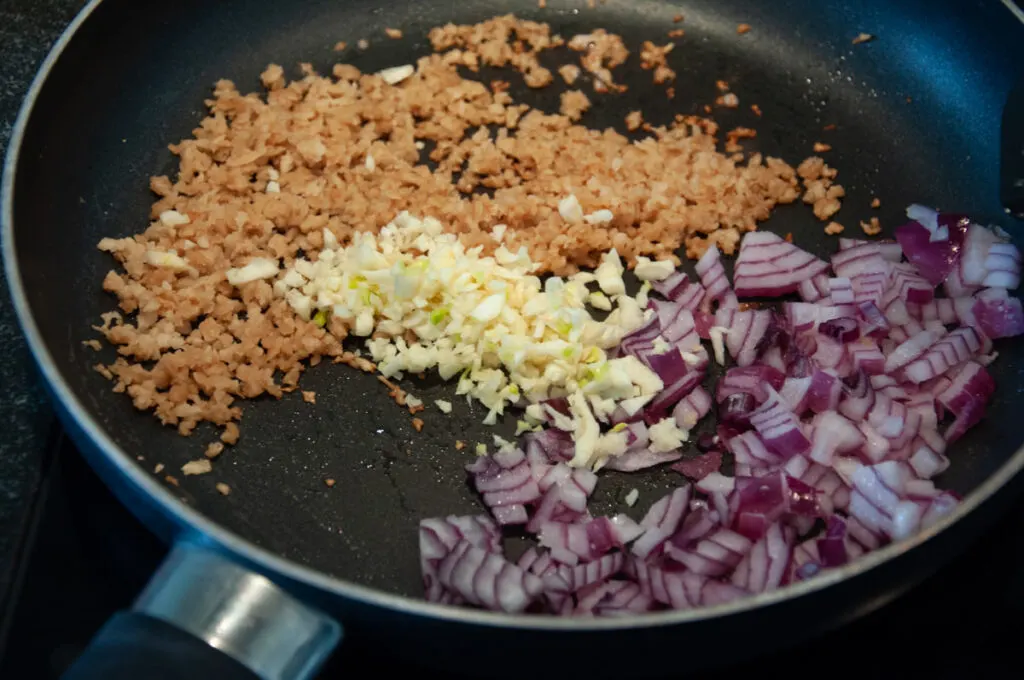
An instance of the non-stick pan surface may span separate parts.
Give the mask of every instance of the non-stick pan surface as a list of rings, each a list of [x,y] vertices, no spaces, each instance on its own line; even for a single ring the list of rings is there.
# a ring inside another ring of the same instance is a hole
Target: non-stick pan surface
[[[420,434],[373,377],[341,366],[321,365],[305,374],[301,387],[318,393],[315,406],[294,395],[245,403],[241,442],[218,459],[209,475],[185,478],[177,471],[217,435],[204,427],[186,439],[137,411],[90,367],[115,355],[82,347],[99,315],[115,306],[99,284],[113,262],[94,246],[104,236],[127,236],[145,228],[152,199],[147,179],[177,168],[165,145],[187,137],[204,115],[203,101],[218,78],[232,78],[244,92],[258,89],[258,73],[273,61],[297,75],[299,62],[310,62],[325,74],[339,60],[368,71],[408,63],[429,50],[426,31],[445,22],[475,22],[505,11],[550,22],[564,37],[601,26],[624,36],[634,53],[645,38],[664,44],[668,30],[684,28],[669,63],[679,73],[671,102],[633,56],[620,73],[631,88],[626,95],[599,97],[585,124],[624,130],[624,114],[641,107],[652,124],[668,123],[675,113],[697,113],[717,95],[715,80],[726,79],[740,98],[740,108],[714,112],[724,129],[746,124],[759,130],[747,148],[798,162],[821,140],[835,149],[826,156],[849,193],[837,218],[855,233],[858,221],[877,215],[889,230],[899,224],[906,204],[919,202],[1009,225],[997,204],[998,124],[1003,98],[1024,59],[1021,26],[998,2],[954,4],[933,15],[930,3],[865,0],[855,3],[696,1],[688,2],[550,2],[542,10],[535,0],[438,2],[338,0],[143,3],[105,0],[82,22],[37,94],[14,167],[7,168],[13,221],[7,260],[37,354],[72,428],[98,467],[155,529],[167,535],[191,521],[162,493],[141,486],[117,469],[128,457],[182,503],[248,542],[323,574],[314,587],[367,599],[348,582],[414,598],[421,594],[416,527],[422,517],[481,511],[462,471],[475,442],[488,442],[495,431],[480,424],[485,412],[457,400],[452,416],[428,409]],[[1019,419],[1024,347],[1004,342],[994,370],[1000,387],[986,421],[956,446],[942,484],[968,495],[1009,461],[1024,439]],[[598,507],[622,509],[622,497],[635,486],[641,493],[635,516],[681,479],[663,470],[645,474],[604,474],[596,498]],[[792,234],[796,243],[823,257],[837,248],[805,205],[782,206],[763,228]],[[515,98],[556,111],[560,82],[541,92],[527,91],[517,74],[506,74]],[[426,402],[453,395],[451,386],[413,380],[405,385]],[[339,40],[353,46],[360,37],[371,41],[368,50],[331,51]],[[872,43],[850,44],[861,31],[878,36]],[[384,27],[401,28],[405,38],[388,40]],[[310,572],[292,572],[293,583],[308,581]],[[222,481],[232,488],[225,498],[214,486]],[[753,26],[745,36],[735,30],[741,21]],[[879,211],[868,208],[874,195],[883,201]],[[391,598],[384,604],[416,608]],[[162,481],[170,472],[181,486]],[[456,452],[456,439],[470,445]]]

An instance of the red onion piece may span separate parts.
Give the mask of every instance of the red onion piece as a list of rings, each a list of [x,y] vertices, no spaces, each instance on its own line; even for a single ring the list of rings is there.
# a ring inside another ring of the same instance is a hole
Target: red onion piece
[[[511,563],[500,555],[474,546],[469,541],[460,541],[455,547],[439,564],[437,578],[442,585],[469,603],[509,613],[519,613],[526,609],[542,591],[543,585],[539,578]]]
[[[827,270],[828,264],[772,233],[759,231],[747,233],[743,238],[735,267],[735,290],[737,295],[747,297],[762,297],[775,296],[796,292],[800,283],[814,278]]]
[[[712,244],[698,261],[695,267],[697,274],[701,277],[701,282],[706,291],[707,297],[710,301],[721,303],[729,297],[735,297],[731,288],[723,266],[721,262],[721,254],[716,244]]]
[[[979,326],[986,336],[993,339],[1016,336],[1024,333],[1024,311],[1020,300],[1016,298],[1010,298],[1004,289],[989,289],[977,295],[971,307],[971,311]],[[944,324],[951,322],[943,320]]]
[[[678,488],[655,503],[641,521],[640,526],[646,531],[631,545],[631,552],[641,559],[660,554],[665,543],[677,530],[687,512],[691,491],[691,487],[687,485]]]
[[[576,607],[572,614],[578,616],[630,616],[649,611],[653,608],[654,604],[653,598],[648,594],[644,593],[640,585],[634,582],[618,580],[611,580],[590,586],[578,593]]]
[[[419,532],[421,567],[426,599],[432,602],[445,602],[454,603],[453,596],[438,579],[438,569],[441,562],[462,541],[496,554],[501,553],[501,534],[494,522],[488,516],[453,517],[426,519],[420,522]]]
[[[784,384],[786,379],[785,374],[771,367],[761,365],[745,367],[735,367],[728,370],[723,378],[719,381],[716,393],[716,401],[720,403],[732,394],[739,393],[747,393],[753,395],[758,404],[765,402],[768,397],[768,389],[780,390]]]
[[[865,443],[865,437],[855,424],[838,413],[830,412],[825,412],[816,417],[813,442],[807,457],[824,466],[831,466],[834,455],[849,453],[860,449]]]
[[[806,302],[817,302],[829,297],[830,291],[830,286],[829,277],[824,273],[813,277],[807,280],[801,281],[798,287],[798,292],[802,300]]]
[[[933,345],[918,359],[907,365],[902,372],[906,379],[915,384],[919,384],[942,374],[979,353],[987,353],[991,348],[991,342],[971,327],[955,329]]]
[[[674,407],[672,415],[680,429],[692,430],[702,418],[710,411],[712,404],[712,398],[699,384]]]
[[[757,351],[758,345],[772,322],[772,312],[767,310],[750,310],[726,309],[720,308],[716,313],[716,325],[730,329],[725,338],[725,343],[729,353],[739,366],[747,366],[753,363],[757,357]]]
[[[961,251],[969,222],[949,216],[949,220],[945,221],[948,237],[940,240],[932,240],[933,232],[918,222],[911,222],[896,229],[895,235],[903,252],[918,272],[930,283],[935,286],[947,279],[956,266],[961,256]]]
[[[658,465],[677,461],[684,455],[679,451],[655,452],[645,448],[632,451],[628,451],[618,456],[611,457],[605,465],[604,469],[626,472],[633,472],[649,468]]]
[[[734,572],[731,580],[732,584],[747,592],[756,593],[763,592],[780,586],[788,571],[792,552],[792,538],[779,523],[773,523],[765,530],[764,535],[760,538]]]
[[[810,447],[810,443],[800,430],[799,422],[791,411],[786,408],[777,392],[769,386],[765,386],[769,395],[765,402],[751,414],[750,420],[751,424],[763,438],[765,446],[774,453],[784,459],[807,451]]]
[[[716,473],[720,470],[722,462],[722,451],[714,450],[694,457],[685,459],[671,466],[671,469],[683,475],[688,478],[698,482],[704,479],[712,473]]]

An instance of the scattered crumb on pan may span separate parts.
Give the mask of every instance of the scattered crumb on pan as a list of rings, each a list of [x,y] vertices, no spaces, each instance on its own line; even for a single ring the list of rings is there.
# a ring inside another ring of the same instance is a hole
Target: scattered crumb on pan
[[[212,471],[212,464],[209,458],[203,458],[185,463],[181,468],[182,473],[187,476],[206,474]]]
[[[736,29],[737,34],[743,35],[751,31],[752,29],[751,25],[746,23],[740,23]]]
[[[880,208],[881,202],[879,198],[878,197],[874,197],[871,202],[870,205],[871,208],[876,209]]]
[[[460,451],[464,449],[465,447],[465,443],[461,440],[456,440],[455,445],[455,449]]]
[[[208,458],[213,459],[219,456],[224,451],[225,447],[224,443],[220,442],[211,442],[206,448],[204,454]]]
[[[837,125],[833,123],[832,123],[825,125],[823,128],[824,131],[833,131],[837,129]]]
[[[867,33],[862,32],[852,39],[852,44],[856,45],[868,42],[874,40],[874,35]]]
[[[403,38],[403,33],[400,29],[392,28],[385,28],[384,31],[388,38],[397,40]]]
[[[630,112],[625,118],[625,123],[628,130],[633,131],[639,130],[643,123],[643,116],[642,111],[636,110]]]
[[[757,134],[756,130],[745,127],[737,127],[727,132],[726,137],[727,141],[725,147],[726,152],[731,153],[742,151],[742,147],[738,141],[742,139],[751,139],[756,138]]]
[[[580,67],[573,64],[566,64],[559,67],[558,72],[567,85],[573,85],[579,77],[581,72]]]
[[[339,41],[333,46],[333,51],[338,52],[344,51],[348,47],[347,42],[343,41]]]
[[[717,97],[715,101],[716,105],[727,108],[734,109],[738,107],[740,102],[738,96],[734,93],[730,92]]]
[[[814,142],[813,147],[813,151],[816,153],[822,153],[827,152],[832,150],[832,146],[829,144],[821,142]]]
[[[670,38],[675,39],[679,38],[684,37],[685,33],[684,29],[675,29],[668,31],[667,36]]]
[[[356,45],[359,50],[365,50],[369,48],[369,41],[365,39],[358,39]]]
[[[411,422],[413,427],[417,432],[421,432],[424,426],[424,421],[419,418],[413,418]]]
[[[329,478],[325,479],[325,484],[328,488],[332,488],[336,485],[336,480],[332,478]]]
[[[873,236],[878,235],[882,230],[879,219],[876,217],[872,217],[867,222],[861,221],[860,225],[863,231],[866,235]]]
[[[90,339],[82,342],[83,346],[93,349],[95,351],[100,351],[102,348],[102,344],[99,340],[95,339]]]
[[[160,474],[165,468],[164,464],[160,463],[159,463],[155,465],[154,470],[153,469],[154,474]]]
[[[231,492],[231,487],[227,484],[222,482],[218,482],[215,486],[217,491],[222,495],[225,496],[229,495]]]
[[[303,401],[310,404],[316,404],[316,391],[302,391],[301,393]]]
[[[825,227],[824,232],[829,235],[836,235],[842,233],[845,229],[843,225],[834,221],[832,221]]]
[[[760,107],[756,104],[752,104],[750,108],[753,113],[758,117],[762,117],[762,111]]]
[[[684,20],[684,16],[681,14],[677,14],[672,18],[673,23],[680,23]]]

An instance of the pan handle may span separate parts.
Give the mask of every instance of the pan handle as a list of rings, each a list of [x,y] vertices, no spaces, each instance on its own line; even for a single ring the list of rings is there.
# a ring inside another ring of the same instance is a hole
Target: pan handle
[[[305,605],[264,577],[250,571],[207,548],[188,542],[176,544],[129,612],[118,613],[101,629],[84,653],[63,676],[64,680],[124,680],[142,678],[153,680],[309,680],[343,637],[340,625],[325,614]]]

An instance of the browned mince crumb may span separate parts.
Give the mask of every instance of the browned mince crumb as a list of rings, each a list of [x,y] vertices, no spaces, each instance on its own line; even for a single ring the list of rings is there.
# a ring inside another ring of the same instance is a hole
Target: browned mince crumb
[[[237,424],[233,422],[229,422],[225,426],[220,438],[222,442],[228,445],[232,445],[236,444],[240,436],[240,432]]]
[[[189,476],[206,474],[212,471],[212,464],[209,458],[204,458],[187,462],[182,466],[181,470],[185,476]]]
[[[681,14],[677,14],[672,18],[673,23],[680,23],[684,20],[684,16]]]
[[[787,232],[784,238],[785,241],[789,243],[793,243],[793,237],[791,232]]]
[[[388,38],[395,39],[400,39],[403,37],[403,33],[400,29],[390,28],[385,28],[384,31]]]
[[[716,80],[716,87],[720,92],[725,93],[729,91],[729,85],[727,81],[723,80]]]
[[[852,44],[856,45],[871,41],[875,38],[872,34],[864,33],[862,32],[852,39]]]
[[[745,34],[751,31],[752,27],[748,24],[742,23],[737,26],[736,32],[741,35]]]
[[[825,227],[824,232],[829,235],[835,235],[843,232],[845,228],[842,224],[832,221]]]
[[[837,128],[836,124],[832,123],[832,124],[825,125],[823,128],[824,131],[833,131],[837,129]]]
[[[160,474],[165,468],[164,464],[160,463],[158,463],[154,468],[153,472],[155,473],[153,474]]]
[[[326,480],[325,478],[325,483],[328,488],[332,488],[336,485],[336,480],[332,478],[327,478]]]
[[[316,404],[316,391],[302,391],[301,394],[304,402],[311,404]]]
[[[227,497],[231,492],[231,488],[227,483],[220,482],[215,485],[216,490],[222,495]]]
[[[573,85],[579,77],[581,72],[580,67],[573,64],[565,64],[557,70],[567,85]]]
[[[703,107],[703,111],[708,114],[712,113],[712,108],[710,105],[706,104]]]
[[[861,221],[860,225],[865,235],[874,236],[881,232],[881,227],[879,219],[876,217],[871,217],[868,222]]]
[[[750,108],[753,113],[758,117],[762,117],[762,111],[760,107],[756,104],[752,104]]]
[[[830,151],[832,148],[832,146],[828,144],[820,142],[815,142],[813,145],[813,151],[816,153],[822,153]]]
[[[465,447],[465,443],[461,440],[456,440],[455,445],[455,449],[458,450],[463,450]]]
[[[739,99],[737,95],[733,93],[727,93],[718,97],[715,100],[716,105],[722,106],[726,108],[737,108],[739,105]]]
[[[572,121],[578,121],[587,110],[591,107],[591,102],[587,95],[581,91],[577,90],[570,90],[561,94],[560,99],[560,113]]]
[[[377,379],[389,389],[389,397],[395,401],[398,406],[406,406],[407,402],[407,392],[384,376],[378,374]]]
[[[165,475],[164,479],[167,483],[173,486],[178,487],[180,483],[176,477],[169,475]]]
[[[756,130],[744,127],[738,127],[726,133],[727,142],[725,148],[726,152],[733,153],[741,151],[742,147],[739,143],[739,139],[752,139],[757,137]]]
[[[424,426],[424,421],[419,418],[413,418],[411,422],[413,427],[417,432],[421,432]]]
[[[880,208],[881,203],[879,198],[875,197],[876,198],[873,198],[870,204],[870,207],[875,209]]]
[[[224,443],[220,442],[211,442],[207,447],[204,454],[207,458],[213,459],[219,456],[223,452],[225,447]]]
[[[640,52],[641,62],[641,67],[646,70],[654,70],[653,77],[655,84],[661,84],[674,79],[676,75],[675,71],[667,66],[667,55],[674,49],[675,44],[671,42],[665,45],[660,47],[649,41],[644,41]]]
[[[667,35],[670,38],[676,39],[679,38],[684,37],[685,33],[684,29],[673,29],[668,32]]]
[[[845,196],[845,190],[841,185],[832,183],[838,172],[834,169],[829,167],[820,157],[815,156],[806,159],[797,167],[797,174],[803,181],[805,188],[803,202],[812,205],[815,216],[822,221],[826,221],[841,208],[840,199]]]
[[[497,79],[491,81],[490,86],[492,92],[497,94],[498,93],[507,91],[510,87],[510,82],[498,79]]]
[[[543,9],[547,8],[547,0],[538,0],[538,8]]]
[[[102,348],[102,344],[99,340],[95,339],[91,339],[82,342],[83,346],[93,349],[95,351],[100,351]]]
[[[586,0],[586,4],[588,8],[592,9],[596,8],[596,0]]]
[[[675,88],[671,86],[670,86],[666,88],[666,95],[669,100],[674,99],[675,97],[676,91],[675,93]]]
[[[436,217],[467,246],[493,252],[492,226],[506,223],[509,247],[526,246],[543,271],[563,275],[597,264],[602,253],[614,247],[632,265],[640,255],[677,261],[674,251],[683,248],[690,259],[700,257],[712,243],[733,255],[743,233],[755,229],[778,204],[792,203],[809,187],[785,161],[755,153],[740,161],[717,150],[717,126],[710,119],[680,116],[669,126],[650,127],[650,137],[634,142],[613,130],[596,131],[573,123],[567,115],[550,115],[515,102],[510,94],[461,77],[459,66],[510,66],[525,74],[551,74],[537,63],[537,53],[564,44],[547,25],[506,16],[474,26],[446,26],[430,31],[431,42],[440,52],[418,59],[415,74],[395,87],[350,65],[337,65],[328,77],[304,67],[301,79],[282,83],[283,72],[271,66],[263,73],[266,93],[241,94],[231,82],[219,81],[207,105],[209,113],[189,138],[169,147],[178,158],[177,173],[150,179],[155,198],[148,224],[135,236],[100,241],[119,265],[104,278],[103,289],[117,297],[118,310],[102,315],[98,330],[120,355],[113,363],[95,368],[140,408],[187,436],[202,421],[222,427],[221,442],[231,446],[239,441],[240,400],[295,390],[304,367],[325,358],[372,373],[374,363],[341,348],[348,328],[337,318],[322,328],[297,316],[266,280],[233,287],[224,272],[262,256],[290,265],[300,250],[315,258],[327,228],[345,245],[357,231],[377,231],[401,211]],[[609,71],[629,56],[619,36],[597,31],[574,39],[586,67]],[[572,192],[587,213],[610,208],[617,218],[608,225],[566,224],[557,211],[558,202]],[[184,266],[155,266],[151,254],[174,251]],[[420,143],[433,142],[434,172],[420,161]],[[388,380],[392,399],[405,406],[405,393]],[[376,170],[367,172],[366,158],[373,157]]]
[[[333,46],[333,51],[339,52],[344,51],[347,47],[347,42],[339,41]]]
[[[629,55],[629,52],[620,36],[608,33],[605,29],[597,29],[591,33],[575,35],[567,44],[570,49],[583,53],[580,58],[582,67],[594,76],[594,89],[598,92],[626,92],[627,86],[615,84],[611,70],[625,62]]]
[[[625,118],[625,122],[626,126],[629,131],[634,131],[640,128],[643,123],[643,115],[641,111],[637,110],[630,112]]]

